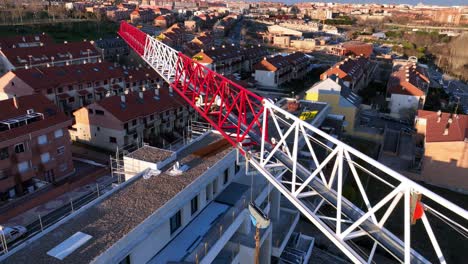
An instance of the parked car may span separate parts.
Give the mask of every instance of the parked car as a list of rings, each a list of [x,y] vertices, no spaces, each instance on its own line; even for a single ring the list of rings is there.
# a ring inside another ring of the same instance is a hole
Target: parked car
[[[3,235],[6,241],[8,245],[9,244],[17,240],[25,235],[27,231],[27,228],[23,226],[11,226],[13,227],[1,226],[0,224],[0,235],[2,238],[3,240]],[[0,243],[0,247],[2,247],[2,243]]]

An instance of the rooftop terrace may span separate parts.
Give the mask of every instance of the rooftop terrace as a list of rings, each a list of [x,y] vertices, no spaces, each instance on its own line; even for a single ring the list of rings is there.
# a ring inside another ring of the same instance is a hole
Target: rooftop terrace
[[[74,251],[63,260],[68,263],[88,263],[104,252],[134,229],[204,173],[207,169],[216,163],[232,150],[227,143],[221,136],[210,132],[210,133],[193,142],[184,149],[177,153],[179,162],[190,167],[184,173],[183,177],[175,177],[165,172],[145,180],[140,175],[124,183],[112,192],[108,193],[86,208],[83,208],[67,218],[65,222],[36,240],[25,243],[24,247],[20,247],[7,258],[3,263],[44,263],[51,264],[64,262],[56,258],[49,256],[47,252],[77,232],[82,232],[93,237],[88,242]],[[170,168],[171,164],[166,167]]]

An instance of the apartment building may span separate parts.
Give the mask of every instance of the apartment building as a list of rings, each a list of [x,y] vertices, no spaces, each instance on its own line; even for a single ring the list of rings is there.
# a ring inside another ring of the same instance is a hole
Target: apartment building
[[[339,62],[323,73],[321,74],[320,79],[323,80],[327,79],[329,76],[336,75],[340,79],[341,79],[346,86],[350,87],[352,91],[356,92],[366,87],[370,82],[373,78],[374,73],[376,68],[376,64],[372,62],[368,59],[362,56],[352,57],[350,56]]]
[[[0,78],[0,99],[12,98],[14,95],[21,96],[35,94],[42,94],[57,105],[64,112],[70,116],[73,110],[104,98],[108,95],[117,95],[122,94],[126,88],[135,91],[141,90],[144,86],[147,89],[153,89],[156,84],[161,81],[158,75],[154,71],[147,68],[142,68],[126,69],[107,62],[100,63],[63,66],[58,66],[46,68],[20,69],[9,72]]]
[[[300,241],[301,247],[294,248],[296,254],[302,254],[305,264],[309,259],[313,244],[313,238],[297,234],[294,230],[299,219],[299,214],[261,175],[246,175],[243,163],[236,161],[236,151],[216,132],[207,132],[174,153],[152,147],[146,146],[126,155],[124,166],[126,172],[134,171],[134,175],[116,188],[62,220],[61,224],[54,227],[35,240],[21,245],[1,258],[5,263],[55,263],[60,261],[90,263],[254,263],[255,247],[255,228],[252,224],[247,207],[251,201],[259,206],[271,219],[271,225],[260,232],[259,263],[271,263],[273,258],[282,259],[287,246],[293,246]],[[72,239],[80,240],[71,246],[67,241]]]
[[[30,95],[0,101],[0,201],[15,198],[24,194],[33,192],[42,185],[62,180],[74,172],[70,146],[70,138],[67,128],[73,122],[57,109],[48,99],[41,95]]]
[[[146,23],[150,21],[153,21],[156,16],[152,9],[138,9],[139,8],[136,9],[130,13],[130,18],[131,22],[135,24],[140,23]]]
[[[181,50],[186,41],[186,35],[187,37],[185,26],[181,25],[183,24],[174,24],[160,34],[158,37],[161,41],[171,47],[172,47],[177,50]]]
[[[228,46],[224,46],[217,48],[213,47],[207,50],[202,50],[198,53],[193,56],[193,58],[203,65],[215,71],[224,75],[228,75],[239,72],[241,71],[243,64],[243,50],[238,47],[234,46]]]
[[[468,158],[467,154],[468,142],[468,115],[454,114],[449,113],[418,110],[415,125],[418,134],[421,138],[420,140],[423,147],[424,155],[422,163],[422,171],[419,175],[414,176],[419,180],[435,185],[466,193],[468,192],[467,172],[468,168]]]
[[[170,13],[170,14],[161,15],[156,17],[154,20],[154,24],[156,27],[167,28],[176,22],[176,18],[174,14]]]
[[[309,58],[304,53],[296,52],[298,53],[293,53],[286,56],[278,55],[268,58],[266,57],[254,66],[255,72],[255,80],[259,87],[278,89],[281,85],[294,79],[301,79],[309,70]]]
[[[94,42],[90,41],[84,41],[82,42],[74,42],[59,44],[44,42],[40,42],[39,46],[32,44],[28,44],[22,43],[27,47],[18,47],[14,45],[10,48],[2,48],[0,51],[0,63],[4,73],[17,69],[26,69],[36,67],[46,67],[61,66],[75,64],[79,64],[94,63],[101,59],[102,55],[98,52],[94,46]]]
[[[17,48],[24,48],[44,46],[54,44],[53,38],[49,35],[44,33],[43,34],[31,35],[18,35],[6,37],[2,37],[0,40],[0,48],[4,49]]]
[[[350,41],[334,46],[331,47],[329,52],[332,54],[339,56],[363,56],[367,58],[369,58],[373,52],[373,47],[371,44],[363,42],[357,41]]]
[[[360,110],[361,98],[356,94],[335,75],[333,75],[326,79],[317,83],[307,90],[304,99],[312,101],[327,102],[331,107],[331,112],[336,115],[343,115],[345,118],[344,130],[351,135],[357,134],[355,132],[356,121]]]
[[[193,111],[181,97],[165,88],[158,89],[138,92],[132,92],[118,96],[112,96],[86,106],[79,109],[73,113],[76,122],[70,131],[73,140],[97,147],[115,151],[118,148],[144,141],[154,145],[163,145],[162,141],[166,136],[170,137],[178,131],[180,136],[187,125],[190,118],[193,114]]]
[[[426,66],[416,63],[416,62],[396,60],[393,64],[392,73],[387,84],[387,91],[386,95],[391,113],[396,116],[401,116],[403,111],[407,112],[410,111],[414,112],[419,109],[422,109],[424,105],[427,92],[428,92],[430,81],[429,75]]]
[[[119,38],[104,38],[106,39],[102,39],[95,41],[95,46],[101,55],[102,54],[103,58],[108,61],[115,61],[119,62],[119,60],[125,56],[129,55],[130,51],[129,47],[125,41],[123,39]]]

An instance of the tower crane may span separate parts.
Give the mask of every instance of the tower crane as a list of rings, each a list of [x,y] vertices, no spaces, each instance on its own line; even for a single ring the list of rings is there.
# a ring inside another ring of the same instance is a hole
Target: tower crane
[[[435,262],[446,263],[446,256],[450,248],[448,242],[440,238],[447,234],[433,231],[448,226],[461,236],[459,243],[467,243],[468,233],[467,225],[468,215],[467,211],[435,193],[295,116],[272,102],[242,87],[187,56],[125,22],[121,22],[118,33],[138,55],[168,83],[170,88],[185,100],[231,144],[244,156],[248,167],[256,170],[354,263],[371,263],[377,251],[404,263],[426,263]],[[414,236],[413,224],[421,232],[426,234],[428,239],[416,239],[424,234]],[[299,162],[305,151],[311,163]],[[271,168],[280,168],[283,172],[273,174]],[[364,188],[364,180],[373,183],[369,188]],[[354,189],[354,195],[349,195],[349,188]]]

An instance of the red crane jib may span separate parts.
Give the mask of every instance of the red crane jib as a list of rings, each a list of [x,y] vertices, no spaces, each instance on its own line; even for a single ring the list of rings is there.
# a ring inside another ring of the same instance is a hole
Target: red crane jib
[[[210,69],[193,59],[177,51],[178,59],[174,79],[170,84],[173,89],[183,98],[204,118],[214,126],[232,145],[237,147],[238,143],[247,144],[254,144],[259,143],[250,141],[248,135],[249,132],[254,132],[258,135],[261,135],[262,125],[260,121],[260,117],[263,113],[263,98],[239,85],[222,75]],[[132,49],[145,59],[145,49],[148,35],[128,23],[123,21],[120,26],[118,34],[127,42]]]

